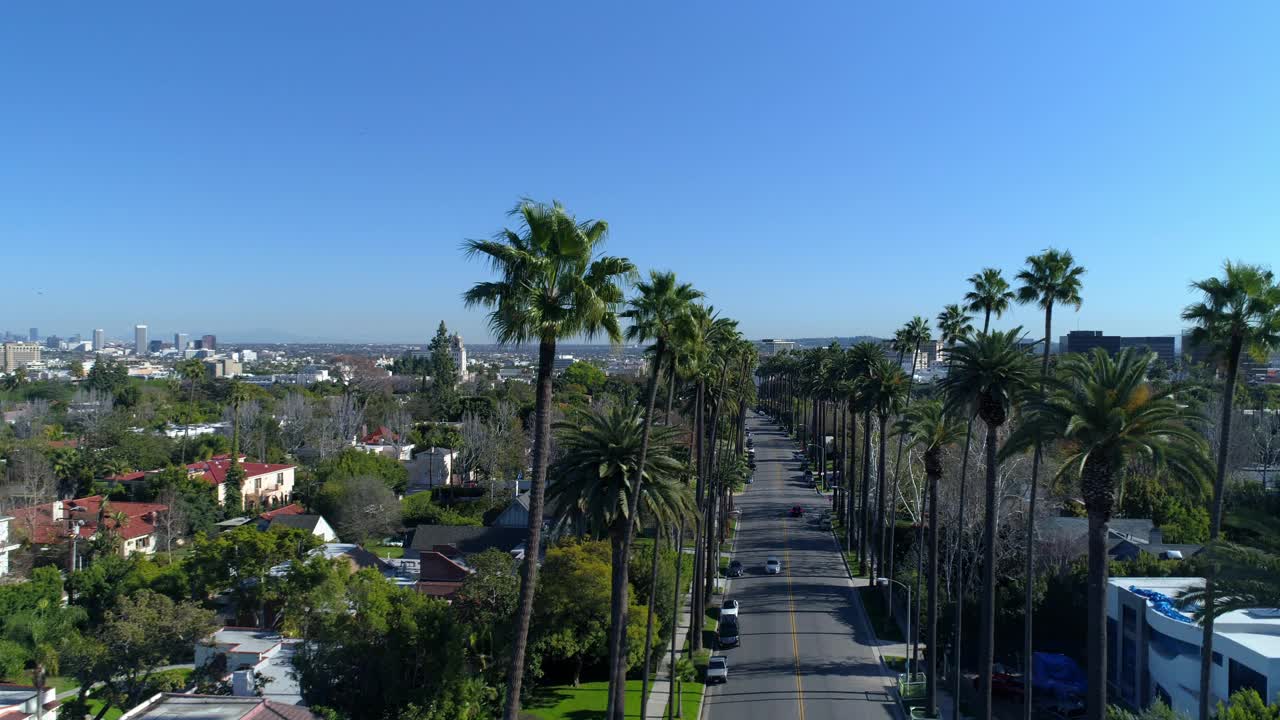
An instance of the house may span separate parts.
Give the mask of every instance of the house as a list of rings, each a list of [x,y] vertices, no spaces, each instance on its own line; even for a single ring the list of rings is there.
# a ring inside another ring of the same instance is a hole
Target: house
[[[1198,710],[1202,627],[1173,603],[1184,590],[1203,586],[1203,578],[1181,577],[1110,577],[1107,588],[1108,696],[1132,708],[1144,708],[1158,698],[1181,713],[1193,718]],[[1254,688],[1262,698],[1273,699],[1280,691],[1280,608],[1258,608],[1228,612],[1215,620],[1209,703],[1212,708],[1241,688]]]
[[[324,544],[309,552],[308,557],[323,557],[330,560],[341,559],[346,561],[353,573],[366,569],[375,569],[389,581],[402,586],[412,586],[416,581],[416,561],[410,564],[385,562],[375,554],[355,544],[334,542]],[[272,576],[279,577],[285,575],[291,567],[292,562],[286,562],[271,568],[269,572]]]
[[[508,505],[491,523],[493,527],[516,528],[527,528],[529,516],[529,493],[525,492],[515,496]],[[543,516],[544,528],[548,527],[553,524],[560,511],[556,503],[547,499],[544,503]]]
[[[319,716],[302,706],[288,704],[261,697],[218,696],[169,693],[158,693],[121,716],[121,720],[321,720]]]
[[[10,571],[10,565],[9,558],[11,553],[20,547],[19,543],[14,542],[9,529],[10,523],[14,518],[7,516],[0,516],[0,578],[7,576]]]
[[[23,685],[0,683],[0,720],[26,720],[37,717],[37,697],[42,705],[41,716],[44,720],[57,720],[60,703],[57,699],[57,690],[53,687],[45,688],[43,693],[39,693],[36,687]]]
[[[108,500],[101,495],[65,501],[55,501],[13,510],[11,529],[42,551],[72,540],[72,552],[77,552],[76,541],[89,541],[101,532],[117,535],[121,540],[120,554],[127,556],[135,552],[154,554],[156,547],[156,524],[159,515],[168,509],[166,505],[155,503],[145,503]]]
[[[224,627],[196,644],[194,660],[196,668],[218,663],[225,672],[224,679],[229,679],[234,694],[238,695],[241,688],[252,691],[252,677],[237,678],[236,673],[251,671],[270,679],[262,688],[262,697],[275,702],[291,705],[303,704],[297,680],[293,676],[292,660],[301,641],[293,638],[285,638],[277,632],[258,628]]]
[[[460,563],[447,557],[443,553],[435,551],[424,551],[419,554],[419,575],[416,588],[420,593],[434,597],[448,599],[460,589],[464,581],[473,571]]]
[[[402,462],[406,462],[412,459],[412,452],[415,446],[411,443],[401,443],[401,437],[384,426],[380,426],[374,432],[366,434],[355,443],[355,448],[368,453],[384,455]]]
[[[264,522],[260,520],[259,527],[264,530],[274,527],[288,527],[302,530],[306,532],[320,537],[323,542],[328,543],[336,542],[339,537],[323,516],[314,514],[285,514],[273,518]]]
[[[284,504],[291,500],[296,469],[294,465],[248,462],[242,453],[238,459],[245,476],[240,489],[242,507],[265,507],[273,503]],[[225,504],[227,495],[225,483],[227,474],[231,467],[230,455],[218,455],[207,460],[191,463],[186,466],[189,476],[203,480],[216,487],[218,504]],[[148,476],[162,471],[161,470],[139,471],[109,477],[108,480],[128,485],[143,483]]]
[[[450,449],[434,447],[420,450],[405,464],[408,472],[408,486],[406,494],[413,494],[437,487],[453,485],[457,482],[454,477],[454,471],[459,459],[459,452]]]
[[[482,551],[495,548],[522,558],[528,534],[527,529],[494,527],[430,525],[419,525],[414,531],[412,539],[404,552],[404,558],[421,562],[423,553],[436,552],[455,562],[465,564],[467,558]]]
[[[1110,521],[1108,535],[1106,542],[1108,555],[1112,560],[1133,560],[1140,554],[1145,553],[1163,559],[1187,559],[1201,551],[1203,546],[1191,544],[1169,544],[1163,542],[1163,533],[1148,519],[1116,518]],[[1043,551],[1050,555],[1066,559],[1074,559],[1087,555],[1088,519],[1081,517],[1048,517],[1041,527],[1040,543]]]

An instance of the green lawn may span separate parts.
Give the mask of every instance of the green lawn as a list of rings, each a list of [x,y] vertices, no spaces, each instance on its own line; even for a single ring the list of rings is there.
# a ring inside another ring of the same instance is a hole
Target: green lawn
[[[58,694],[71,690],[75,690],[79,687],[79,683],[74,677],[64,676],[48,676],[46,679],[46,686],[55,688]],[[0,680],[0,682],[21,685],[30,686],[32,681],[29,675],[20,674],[7,679]]]
[[[888,615],[884,594],[879,587],[864,587],[856,588],[861,601],[868,614],[877,639],[895,642],[903,642],[903,636],[900,628]]]
[[[96,717],[103,705],[103,701],[92,697],[87,700],[88,714],[91,717]],[[124,714],[123,710],[117,707],[112,707],[103,715],[102,720],[117,720]]]
[[[591,720],[595,718],[603,718],[606,705],[607,682],[582,683],[576,688],[568,685],[540,688],[529,701],[524,704],[522,716],[541,720]],[[696,716],[701,700],[704,687],[702,683],[687,682],[683,684],[681,696],[685,717],[690,719]],[[641,682],[637,680],[628,680],[627,686],[625,717],[637,719],[640,715],[640,702]]]
[[[380,558],[402,558],[404,554],[404,547],[376,545],[378,546],[370,546],[369,550],[375,554]]]

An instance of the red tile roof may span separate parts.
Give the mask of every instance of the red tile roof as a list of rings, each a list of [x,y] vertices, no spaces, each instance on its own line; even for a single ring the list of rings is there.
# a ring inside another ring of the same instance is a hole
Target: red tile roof
[[[279,508],[262,513],[259,517],[269,521],[277,517],[291,515],[300,515],[305,514],[305,509],[299,504],[293,503]]]
[[[400,437],[385,426],[380,426],[373,432],[368,434],[361,438],[360,442],[364,444],[380,444],[388,442],[397,442]]]
[[[419,576],[421,581],[444,582],[460,582],[468,577],[471,571],[438,552],[428,551],[420,553],[420,569]]]
[[[198,461],[187,465],[188,472],[212,485],[222,484],[230,467],[230,455],[225,454],[212,457],[205,461]],[[295,467],[295,465],[245,462],[245,456],[241,453],[240,464],[245,472],[246,479],[278,472]],[[145,478],[148,474],[159,472],[159,470],[151,471],[136,471],[113,476],[106,479],[122,482],[136,481]]]
[[[14,518],[13,529],[30,532],[30,539],[34,544],[44,545],[55,544],[70,536],[71,522],[82,521],[82,525],[77,526],[77,533],[80,538],[92,538],[100,529],[115,531],[124,539],[133,539],[151,534],[155,531],[155,514],[168,509],[164,504],[117,501],[107,500],[106,514],[99,524],[99,517],[104,501],[103,496],[92,496],[62,502],[61,518],[54,520],[54,503],[46,503],[14,510],[9,513]],[[112,516],[123,512],[129,519],[122,528],[117,529],[117,523]]]

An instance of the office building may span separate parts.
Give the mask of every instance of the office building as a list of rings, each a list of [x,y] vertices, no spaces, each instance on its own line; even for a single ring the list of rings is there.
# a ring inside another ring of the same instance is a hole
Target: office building
[[[1203,585],[1203,578],[1178,577],[1122,577],[1109,579],[1107,594],[1108,695],[1133,708],[1144,708],[1159,698],[1177,711],[1194,718],[1198,710],[1202,628],[1187,614],[1177,609],[1174,602],[1183,591]],[[1272,609],[1245,609],[1226,613],[1215,620],[1209,704],[1212,708],[1238,690],[1253,687],[1261,697],[1271,699],[1280,691],[1280,611]]]
[[[148,325],[135,325],[135,354],[140,355],[145,355],[148,351]]]
[[[93,332],[93,337],[92,346],[93,350],[98,351],[105,348],[105,333],[103,329],[95,329]]]
[[[45,343],[45,348],[52,350],[60,350],[62,340],[59,336],[51,335],[46,338]]]
[[[242,374],[242,367],[240,363],[230,358],[209,358],[204,361],[207,374],[209,378],[228,378],[237,376]]]
[[[37,327],[31,327],[29,330],[29,335],[28,340],[31,342],[37,342],[39,339],[39,331]]]
[[[216,336],[212,334],[202,335],[200,348],[212,351],[216,351]]]
[[[1121,336],[1105,335],[1100,331],[1072,331],[1060,339],[1060,353],[1089,353],[1095,348],[1102,348],[1109,354],[1114,355],[1125,348],[1145,349],[1156,353],[1159,359],[1167,365],[1172,366],[1177,358],[1174,349],[1174,336]]]
[[[34,342],[11,342],[3,344],[3,372],[10,372],[41,361],[41,346]]]
[[[174,338],[174,348],[180,353],[186,350],[189,342],[189,335],[186,333],[175,333]]]
[[[152,354],[158,354],[162,352],[164,348],[164,343],[160,340],[151,340],[148,344],[148,351]]]
[[[760,357],[767,357],[775,355],[782,352],[794,350],[797,344],[793,341],[777,339],[762,339],[757,343],[758,353]]]

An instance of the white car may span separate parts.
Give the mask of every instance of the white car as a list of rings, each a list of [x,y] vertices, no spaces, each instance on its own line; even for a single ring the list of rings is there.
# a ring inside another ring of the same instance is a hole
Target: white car
[[[765,575],[780,574],[781,572],[781,562],[775,557],[768,557],[765,563]]]
[[[706,683],[710,684],[722,682],[727,682],[728,672],[728,664],[726,656],[710,656],[706,672]]]
[[[732,616],[738,616],[739,610],[739,604],[737,600],[733,599],[725,599],[722,603],[719,616],[721,618]]]

